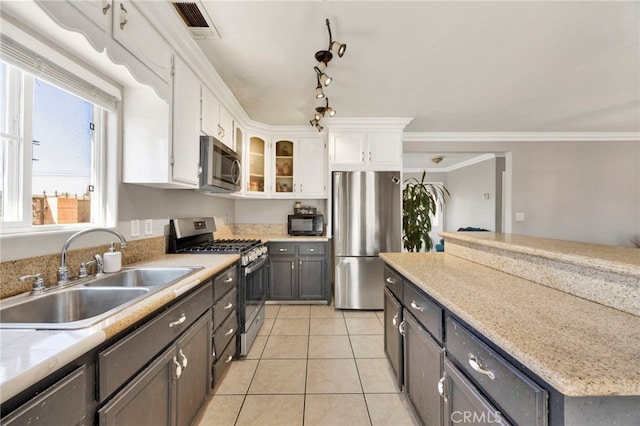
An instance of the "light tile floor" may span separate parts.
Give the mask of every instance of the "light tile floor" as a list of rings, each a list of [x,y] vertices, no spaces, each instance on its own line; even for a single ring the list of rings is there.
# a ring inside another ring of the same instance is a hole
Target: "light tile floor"
[[[266,305],[265,322],[249,354],[241,360],[234,361],[195,425],[202,426],[252,425],[265,426],[313,426],[418,425],[405,397],[395,386],[392,373],[383,349],[383,313],[379,311],[341,311],[325,305]]]

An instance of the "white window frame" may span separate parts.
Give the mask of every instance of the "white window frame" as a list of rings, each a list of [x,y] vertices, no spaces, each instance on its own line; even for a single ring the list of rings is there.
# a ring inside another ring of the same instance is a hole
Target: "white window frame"
[[[14,114],[10,118],[11,126],[8,133],[2,133],[2,138],[11,141],[5,152],[5,167],[8,171],[5,184],[11,186],[13,197],[3,204],[3,216],[0,220],[0,235],[39,234],[45,232],[72,231],[94,227],[115,226],[115,217],[106,210],[114,210],[106,196],[109,178],[106,165],[107,155],[107,128],[109,121],[116,119],[116,112],[100,108],[91,100],[70,91],[73,95],[92,103],[94,110],[94,130],[92,136],[92,180],[95,189],[92,194],[91,211],[92,222],[88,223],[42,225],[32,225],[32,154],[33,84],[35,77],[27,71],[20,70],[20,78],[14,78],[14,73],[10,73],[7,91],[11,103],[5,114]],[[58,87],[56,83],[38,75],[41,80]]]

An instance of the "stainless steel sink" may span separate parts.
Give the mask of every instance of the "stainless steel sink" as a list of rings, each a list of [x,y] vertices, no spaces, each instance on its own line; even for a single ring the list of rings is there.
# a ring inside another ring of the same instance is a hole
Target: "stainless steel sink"
[[[118,273],[106,274],[98,278],[78,280],[77,284],[62,289],[51,289],[42,295],[34,296],[24,294],[0,301],[0,328],[11,329],[77,329],[89,327],[138,302],[145,297],[181,280],[202,268],[198,267],[173,267],[169,268],[124,268]]]
[[[120,272],[116,273],[103,275],[103,276],[85,283],[84,286],[89,287],[149,287],[166,286],[174,283],[202,268],[174,267],[172,268],[133,268],[129,269],[123,268]]]
[[[125,307],[150,292],[148,288],[83,288],[73,287],[36,297],[26,297],[19,303],[0,309],[0,328],[73,329],[87,327],[114,313],[113,310]]]

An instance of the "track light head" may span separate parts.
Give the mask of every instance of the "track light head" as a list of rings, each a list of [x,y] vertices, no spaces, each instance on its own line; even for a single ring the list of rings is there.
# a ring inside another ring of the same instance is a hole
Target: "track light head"
[[[346,50],[347,45],[345,44],[340,43],[336,41],[333,41],[330,45],[330,50],[337,54],[339,57],[343,57],[344,54]]]
[[[316,72],[320,82],[321,83],[326,87],[327,86],[331,83],[332,79],[333,78],[327,75],[327,74],[323,72],[316,66],[314,69]]]

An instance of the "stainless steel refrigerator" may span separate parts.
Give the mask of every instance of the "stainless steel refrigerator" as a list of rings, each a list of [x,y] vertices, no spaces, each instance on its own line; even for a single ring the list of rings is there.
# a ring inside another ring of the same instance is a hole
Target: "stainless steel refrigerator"
[[[400,172],[353,172],[340,171],[332,173],[332,222],[334,254],[335,309],[383,309],[383,262],[377,257],[380,252],[401,252],[401,191]]]

